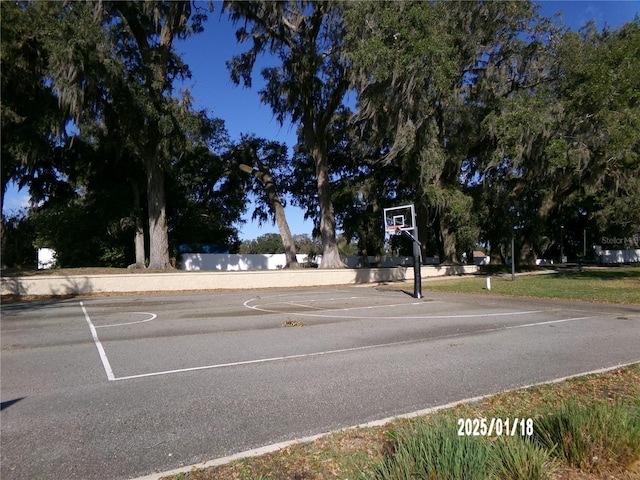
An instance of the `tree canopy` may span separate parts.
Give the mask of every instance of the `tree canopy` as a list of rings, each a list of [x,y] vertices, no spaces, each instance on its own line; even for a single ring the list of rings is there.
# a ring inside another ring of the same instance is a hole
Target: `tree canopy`
[[[265,84],[257,93],[281,123],[289,119],[297,129],[297,144],[289,146],[245,132],[239,139],[230,139],[222,120],[195,108],[189,92],[175,89],[178,81],[190,78],[190,68],[176,52],[175,43],[205,29],[208,9],[188,1],[145,2],[0,2],[2,17],[2,133],[1,204],[10,181],[29,188],[33,204],[25,217],[2,219],[3,260],[25,258],[15,239],[28,237],[33,245],[55,247],[60,266],[109,265],[170,269],[180,243],[216,243],[239,249],[238,229],[251,198],[255,203],[254,219],[277,224],[280,236],[259,241],[286,252],[293,267],[296,251],[322,248],[322,268],[342,267],[339,237],[353,243],[364,259],[388,250],[382,226],[382,208],[414,202],[424,255],[438,255],[443,262],[457,262],[480,245],[491,251],[492,261],[506,261],[512,236],[517,240],[518,262],[534,262],[538,257],[583,256],[585,235],[593,245],[605,237],[629,238],[640,232],[640,19],[599,31],[590,23],[575,33],[555,20],[542,17],[531,2],[353,2],[271,1],[225,2],[222,10],[236,26],[236,40],[247,49],[226,63],[235,84],[252,87],[257,57],[267,54],[274,63],[260,72]],[[314,223],[313,238],[293,235],[286,220],[286,205],[300,206]]]

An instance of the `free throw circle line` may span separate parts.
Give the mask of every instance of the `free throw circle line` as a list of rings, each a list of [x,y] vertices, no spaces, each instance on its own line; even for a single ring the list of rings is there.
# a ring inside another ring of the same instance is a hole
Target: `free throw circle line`
[[[310,317],[330,318],[351,319],[357,319],[364,317],[361,315],[356,316],[350,315],[336,315],[336,313],[357,310],[366,310],[386,308],[392,308],[411,305],[422,305],[424,302],[412,302],[408,303],[362,306],[326,310],[327,313],[303,312],[295,312],[295,315]],[[476,314],[431,315],[427,315],[413,316],[409,315],[399,316],[393,316],[385,315],[379,318],[392,319],[432,319],[475,318],[498,317],[502,316],[534,314],[545,312],[542,310],[535,310],[531,311],[499,312],[494,313]],[[293,314],[293,313],[280,311],[261,307],[260,304],[251,306],[251,302],[261,299],[253,298],[244,302],[244,306],[247,308],[272,314]],[[287,304],[291,302],[283,302],[280,304]],[[261,305],[269,305],[273,303],[263,304]]]
[[[144,323],[154,320],[157,316],[156,314],[148,312],[125,312],[124,315],[147,315],[150,317],[143,320],[128,322],[114,324],[104,325],[96,325],[95,328],[105,328],[116,327],[135,324]]]

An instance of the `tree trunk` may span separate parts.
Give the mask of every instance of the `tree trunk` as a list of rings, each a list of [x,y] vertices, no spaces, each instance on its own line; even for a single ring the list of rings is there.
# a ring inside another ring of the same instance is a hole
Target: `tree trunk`
[[[141,269],[145,268],[145,262],[146,258],[145,253],[144,232],[140,196],[138,185],[134,182],[132,182],[132,187],[134,199],[134,208],[135,226],[134,241],[135,263],[128,266],[129,269]]]
[[[441,216],[438,222],[440,233],[440,263],[450,265],[458,263],[456,253],[456,238],[455,233],[450,232],[449,228],[443,223]]]
[[[136,228],[134,240],[135,256],[135,268],[145,268],[145,258],[144,231],[141,219],[136,219]]]
[[[326,150],[316,145],[312,151],[313,157],[315,161],[320,209],[320,230],[323,249],[323,255],[320,268],[344,268],[345,266],[340,257],[338,247],[335,231],[335,219],[331,197],[328,164],[328,158]]]
[[[240,169],[245,172],[254,175],[262,185],[268,198],[270,204],[273,209],[276,223],[284,246],[286,259],[285,268],[296,268],[299,266],[297,260],[295,243],[288,224],[283,206],[276,189],[275,182],[267,167],[257,158],[257,154],[254,152],[254,161],[258,170],[255,170],[249,166],[244,164],[240,164]]]
[[[361,258],[361,266],[364,267],[370,267],[369,257],[367,248],[366,247],[362,247],[360,248]]]
[[[296,268],[299,266],[297,261],[295,244],[285,216],[284,209],[280,201],[279,201],[274,204],[274,207],[276,221],[284,246],[286,259],[285,268]]]
[[[521,244],[519,253],[517,250],[515,255],[518,259],[515,265],[536,265],[537,259],[537,253],[534,247],[531,242],[523,238],[520,243]],[[518,241],[516,244],[516,250],[518,245]]]
[[[164,184],[164,173],[160,165],[152,158],[146,158],[147,180],[147,191],[148,201],[150,253],[148,268],[154,270],[163,270],[172,268],[170,264],[168,234],[166,212],[166,202]]]

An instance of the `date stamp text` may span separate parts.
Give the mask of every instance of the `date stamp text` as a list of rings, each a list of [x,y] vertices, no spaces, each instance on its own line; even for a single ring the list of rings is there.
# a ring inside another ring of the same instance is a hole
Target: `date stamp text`
[[[534,423],[532,418],[497,418],[460,418],[457,420],[458,430],[458,436],[481,436],[485,437],[498,436],[532,436],[534,432]]]

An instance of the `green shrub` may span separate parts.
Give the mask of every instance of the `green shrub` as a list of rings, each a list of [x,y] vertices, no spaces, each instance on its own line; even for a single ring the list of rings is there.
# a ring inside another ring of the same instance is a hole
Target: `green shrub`
[[[552,466],[549,461],[549,452],[545,449],[527,440],[523,440],[519,437],[513,438],[506,437],[501,437],[494,444],[494,448],[492,458],[495,463],[494,474],[494,478],[502,480],[543,480],[551,478],[553,470]]]
[[[618,403],[614,405],[605,402],[583,405],[575,397],[566,401],[557,409],[537,419],[533,440],[539,445],[551,451],[554,456],[571,466],[588,470],[595,471],[609,464],[627,465],[640,454],[640,416],[639,409],[640,401],[636,398],[632,404]]]
[[[491,477],[489,469],[490,444],[483,439],[470,437],[458,437],[456,421],[450,418],[436,417],[431,423],[420,419],[412,423],[412,425],[394,435],[395,445],[395,452],[376,467],[376,480],[436,479],[483,480]]]
[[[640,396],[630,402],[614,404],[603,402],[585,405],[575,398],[568,399],[558,407],[535,419],[534,437],[501,437],[489,439],[481,437],[458,436],[457,421],[444,415],[435,417],[430,420],[418,419],[391,435],[395,448],[386,458],[374,467],[376,480],[412,480],[416,479],[459,480],[501,479],[506,480],[545,480],[552,477],[557,462],[594,472],[614,465],[624,467],[636,459],[640,453]]]

